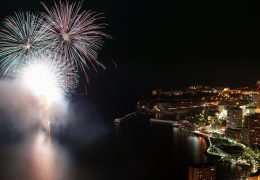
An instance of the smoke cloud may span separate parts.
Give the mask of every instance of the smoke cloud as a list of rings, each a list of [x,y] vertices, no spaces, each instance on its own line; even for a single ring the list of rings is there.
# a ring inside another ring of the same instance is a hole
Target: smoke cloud
[[[12,81],[0,81],[0,122],[1,134],[6,133],[16,132],[17,133],[26,131],[32,127],[37,125],[37,121],[38,113],[41,107],[41,104],[34,95],[25,89],[20,83]]]
[[[85,100],[76,100],[69,103],[67,100],[54,103],[47,107],[46,103],[43,98],[36,96],[22,85],[23,84],[15,81],[2,81],[0,83],[0,136],[6,135],[23,134],[38,128],[43,129],[45,128],[41,121],[45,118],[49,118],[50,122],[51,132],[54,136],[62,136],[72,141],[84,144],[93,142],[106,133],[106,128],[102,123],[103,121],[99,114],[93,105]]]

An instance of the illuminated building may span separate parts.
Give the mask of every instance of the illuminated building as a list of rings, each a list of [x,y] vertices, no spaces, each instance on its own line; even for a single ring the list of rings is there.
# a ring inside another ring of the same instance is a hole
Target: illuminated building
[[[246,107],[244,110],[243,115],[244,113],[244,116],[252,115],[256,113],[256,108],[254,107],[249,106],[251,107]]]
[[[225,110],[225,105],[219,104],[218,107],[218,111],[220,112],[224,110]]]
[[[225,109],[225,105],[218,105],[218,111],[219,111],[218,115],[218,119],[227,119],[227,110]]]
[[[198,164],[190,166],[189,169],[189,180],[215,180],[216,178],[216,169],[215,165],[211,164],[207,164],[203,163],[202,164]]]
[[[243,115],[242,109],[235,107],[231,107],[233,108],[229,108],[227,111],[227,128],[234,128],[232,129],[240,128],[242,127],[242,123]]]
[[[243,126],[241,132],[242,137],[241,141],[246,144],[249,145],[249,134],[248,121],[248,117],[245,117],[243,124]]]
[[[229,137],[238,141],[240,141],[242,137],[241,136],[241,128],[227,128],[225,132],[225,135]]]
[[[235,139],[239,141],[241,140],[241,129],[242,125],[243,113],[242,109],[241,109],[237,107],[232,107],[227,109],[227,128],[225,132],[226,136],[231,137],[229,138]]]
[[[260,145],[260,113],[256,113],[256,114],[246,117],[245,120],[244,125],[242,129],[243,129],[243,133],[242,133],[244,137],[242,138],[246,144],[248,144],[250,146]]]
[[[256,108],[259,109],[260,107],[260,94],[254,94],[254,98],[253,98]]]
[[[179,96],[183,95],[183,91],[179,90],[169,90],[169,91],[158,89],[160,90],[153,90],[152,93],[153,96],[167,96],[165,97],[169,96],[167,97],[175,96]]]
[[[152,93],[153,96],[156,96],[157,94],[157,90],[153,90]]]

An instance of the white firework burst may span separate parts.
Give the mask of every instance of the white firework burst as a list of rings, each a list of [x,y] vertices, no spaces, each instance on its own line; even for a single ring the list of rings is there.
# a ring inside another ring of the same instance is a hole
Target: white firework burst
[[[36,94],[41,96],[45,96],[50,102],[61,97],[68,96],[73,93],[77,86],[78,80],[78,75],[73,71],[74,67],[69,64],[67,64],[63,61],[59,59],[55,59],[51,56],[45,55],[41,55],[39,56],[35,56],[28,59],[26,63],[22,65],[21,64],[22,68],[17,72],[17,79],[20,80]]]

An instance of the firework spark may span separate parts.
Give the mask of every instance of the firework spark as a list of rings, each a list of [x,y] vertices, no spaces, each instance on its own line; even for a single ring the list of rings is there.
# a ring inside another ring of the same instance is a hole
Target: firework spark
[[[61,0],[59,4],[55,3],[53,7],[49,8],[44,4],[43,4],[47,13],[43,13],[43,17],[44,17],[49,27],[48,32],[49,41],[51,44],[51,48],[55,55],[61,56],[64,61],[69,62],[73,64],[76,70],[82,70],[86,74],[86,69],[90,63],[96,71],[96,66],[100,66],[104,67],[97,59],[98,53],[103,43],[103,38],[109,36],[102,32],[102,30],[106,25],[97,23],[102,18],[101,14],[96,14],[95,12],[82,10],[82,2],[69,4],[68,2],[62,3]]]
[[[46,31],[48,27],[45,25],[43,26],[44,20],[38,15],[33,13],[27,12],[26,13],[18,12],[14,16],[10,16],[5,19],[3,23],[3,27],[0,31],[0,52],[2,67],[6,75],[8,71],[14,77],[13,73],[17,71],[24,63],[29,58],[43,51],[48,48],[47,35]]]
[[[27,88],[29,88],[35,94],[45,98],[49,103],[56,101],[72,93],[77,85],[77,75],[73,70],[72,66],[59,59],[54,61],[51,56],[42,55],[40,56],[35,56],[26,62],[18,73],[18,80],[21,80]]]

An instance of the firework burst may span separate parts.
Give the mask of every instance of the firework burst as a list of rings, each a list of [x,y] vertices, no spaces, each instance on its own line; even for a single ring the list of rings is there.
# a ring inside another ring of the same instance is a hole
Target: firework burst
[[[51,102],[60,98],[68,95],[74,92],[76,86],[78,81],[77,77],[78,77],[76,73],[74,73],[74,67],[69,64],[67,64],[63,61],[59,59],[53,60],[51,56],[43,55],[35,56],[27,61],[17,73],[18,80],[19,80],[25,84],[25,86],[32,90],[36,95],[44,96],[49,102]]]
[[[44,3],[43,5],[47,13],[41,13],[40,15],[28,12],[25,13],[19,12],[13,16],[9,16],[3,21],[3,26],[0,30],[0,63],[5,75],[8,77],[15,78],[20,76],[20,72],[29,67],[36,61],[37,65],[41,66],[46,63],[41,59],[45,59],[48,55],[48,61],[54,61],[51,67],[60,68],[62,72],[66,72],[66,82],[61,83],[68,87],[65,94],[76,88],[71,86],[72,83],[76,87],[79,72],[79,71],[84,72],[87,79],[87,69],[91,64],[95,69],[99,66],[105,68],[97,59],[98,53],[103,44],[103,39],[110,36],[102,32],[103,28],[107,25],[98,22],[103,18],[102,15],[91,11],[82,10],[82,2],[76,3],[64,3],[60,2],[49,8]]]
[[[43,3],[45,9],[48,13],[43,13],[43,16],[49,26],[48,31],[49,42],[51,43],[51,48],[55,55],[61,56],[63,60],[67,62],[72,63],[76,70],[82,70],[86,74],[86,69],[90,63],[94,67],[95,71],[97,66],[101,66],[104,67],[97,59],[98,52],[102,46],[104,37],[108,37],[109,36],[102,32],[102,30],[106,25],[97,23],[102,18],[101,14],[97,14],[91,11],[82,10],[82,2],[69,4],[68,2],[62,3],[61,0],[59,4],[55,3],[53,7],[49,8]]]
[[[38,54],[48,48],[48,42],[46,41],[47,37],[46,29],[47,31],[47,24],[43,26],[44,22],[40,16],[33,13],[27,12],[26,13],[18,12],[14,16],[10,16],[5,19],[3,23],[3,26],[0,31],[0,53],[2,66],[5,74],[9,71],[11,75],[15,71],[17,71],[26,60],[36,54]]]

